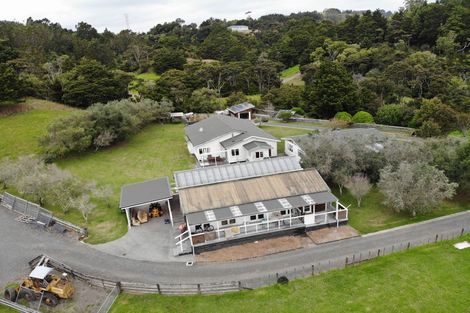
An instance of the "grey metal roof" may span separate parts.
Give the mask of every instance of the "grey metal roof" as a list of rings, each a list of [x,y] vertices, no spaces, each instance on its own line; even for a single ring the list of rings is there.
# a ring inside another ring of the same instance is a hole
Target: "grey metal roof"
[[[251,121],[223,115],[213,115],[213,116],[188,126],[185,129],[185,133],[190,142],[195,146],[196,146],[224,135],[232,133],[236,133],[235,137],[239,136],[236,140],[238,142],[252,136],[274,140],[278,140],[277,138],[259,128]],[[230,139],[226,141],[228,145]]]
[[[122,186],[121,191],[120,203],[119,207],[122,209],[146,204],[162,200],[171,199],[172,195],[171,191],[168,177],[164,177],[153,180],[143,182],[139,183],[130,184]]]
[[[235,114],[242,112],[246,110],[251,109],[255,107],[252,103],[246,102],[242,102],[244,103],[237,104],[232,106],[228,108],[229,111]]]
[[[336,201],[339,199],[330,192],[320,192],[308,194],[313,201],[318,204]],[[229,207],[223,207],[225,208],[212,209],[215,215],[215,219],[211,222],[229,219],[237,217],[232,212]],[[209,222],[203,210],[199,212],[191,213],[186,215],[189,224],[193,225],[196,224],[201,224]],[[266,209],[266,212],[273,212],[286,209],[285,208],[278,199],[272,199],[270,200],[260,201]],[[248,204],[237,205],[243,216],[247,216],[257,214],[262,214],[263,212],[259,211],[254,203],[246,203]],[[283,198],[294,208],[301,207],[309,205],[303,197],[305,195],[299,195]]]
[[[298,157],[292,156],[284,156],[282,157],[278,157],[249,162],[230,164],[221,165],[174,172],[174,176],[177,188],[180,189],[197,186],[212,184],[227,181],[243,179],[274,174],[302,170]]]
[[[249,151],[256,149],[270,149],[271,147],[270,145],[265,142],[259,141],[252,141],[248,143],[242,146]]]

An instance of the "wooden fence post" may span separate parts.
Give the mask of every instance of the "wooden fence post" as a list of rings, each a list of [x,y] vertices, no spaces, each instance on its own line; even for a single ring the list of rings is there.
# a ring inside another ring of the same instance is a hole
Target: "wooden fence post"
[[[407,249],[410,249],[410,242],[408,242],[407,247]]]
[[[199,284],[197,284],[198,293],[201,294],[201,285]]]
[[[160,285],[161,284],[157,283],[157,286],[158,294],[162,295],[160,294],[162,294],[161,291]]]
[[[315,274],[314,268],[314,264],[311,265],[312,272],[312,276],[316,275]]]

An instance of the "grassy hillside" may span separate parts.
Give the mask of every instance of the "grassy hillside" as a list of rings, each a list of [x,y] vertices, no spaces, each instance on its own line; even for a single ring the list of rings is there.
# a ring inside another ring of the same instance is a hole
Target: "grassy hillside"
[[[0,149],[0,158],[9,157],[15,158],[21,155],[39,153],[40,151],[38,143],[38,138],[45,133],[48,124],[53,119],[67,114],[73,109],[60,104],[43,100],[29,98],[23,103],[28,107],[29,111],[4,117],[0,117],[0,136],[1,140]]]
[[[295,65],[295,66],[288,68],[284,70],[280,73],[280,77],[281,79],[286,78],[295,74],[299,73],[300,71],[300,65]]]
[[[470,249],[458,250],[452,246],[453,242],[445,241],[386,256],[355,266],[322,274],[319,276],[293,281],[286,285],[279,285],[223,295],[198,296],[179,296],[137,295],[121,294],[111,309],[111,313],[136,312],[205,312],[231,312],[320,312],[324,313],[333,312],[437,312],[469,313],[470,305],[470,267]],[[469,234],[457,241],[470,240]]]

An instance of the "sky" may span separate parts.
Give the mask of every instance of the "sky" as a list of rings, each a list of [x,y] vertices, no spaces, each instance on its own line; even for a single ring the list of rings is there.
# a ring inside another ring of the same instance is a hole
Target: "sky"
[[[230,20],[244,18],[247,11],[251,11],[251,17],[255,18],[264,15],[274,13],[287,14],[302,11],[322,11],[326,8],[333,8],[358,10],[369,9],[373,10],[378,8],[386,10],[395,11],[403,5],[404,0],[331,0],[327,1],[311,0],[227,0],[223,1],[209,0],[0,0],[0,20],[16,21],[24,23],[29,16],[35,19],[47,18],[52,22],[60,23],[64,27],[71,29],[80,21],[84,21],[92,25],[101,32],[106,28],[114,32],[118,32],[123,29],[128,29],[126,19],[131,29],[140,32],[146,32],[156,24],[172,21],[180,17],[188,23],[199,23],[211,17]]]

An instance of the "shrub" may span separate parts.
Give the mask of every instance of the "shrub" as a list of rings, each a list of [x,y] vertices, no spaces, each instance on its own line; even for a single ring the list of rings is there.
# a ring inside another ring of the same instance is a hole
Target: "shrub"
[[[352,115],[350,113],[342,111],[343,112],[337,112],[334,117],[334,119],[348,122],[349,123],[353,122],[352,121]]]
[[[295,114],[303,116],[305,115],[305,111],[302,108],[298,107],[294,107],[290,110],[293,111]]]
[[[352,117],[352,121],[355,123],[366,123],[370,124],[375,122],[374,121],[373,116],[369,113],[365,111],[359,111]]]
[[[117,141],[121,141],[151,122],[158,121],[162,122],[169,120],[169,114],[172,109],[171,104],[165,100],[158,102],[148,99],[144,99],[139,102],[134,102],[127,100],[112,101],[105,104],[99,103],[95,104],[84,111],[80,111],[68,116],[57,119],[49,125],[47,133],[40,140],[40,144],[44,150],[47,159],[52,159],[65,156],[70,153],[88,150],[93,144],[98,149],[108,146]]]
[[[408,126],[413,116],[414,112],[413,108],[407,106],[403,104],[387,104],[389,105],[384,105],[379,108],[376,115],[375,119],[377,123],[382,124],[400,126]]]
[[[277,117],[281,119],[284,122],[289,122],[292,117],[292,113],[289,111],[283,111],[279,113],[278,113]]]

